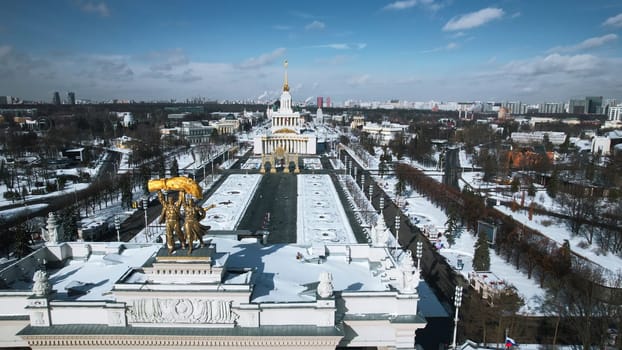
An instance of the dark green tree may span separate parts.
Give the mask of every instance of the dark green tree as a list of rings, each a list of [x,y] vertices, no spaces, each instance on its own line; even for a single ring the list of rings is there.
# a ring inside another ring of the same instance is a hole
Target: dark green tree
[[[170,174],[172,177],[176,177],[179,176],[179,170],[178,163],[176,158],[175,157],[171,163],[170,170]]]
[[[132,193],[131,178],[129,174],[123,174],[119,179],[119,189],[121,193],[121,201],[124,208],[132,208]]]
[[[148,195],[149,193],[148,186],[148,182],[151,176],[151,172],[149,167],[147,164],[143,164],[140,168],[140,174],[141,184],[143,191],[144,195]]]
[[[483,231],[478,234],[478,239],[475,244],[475,248],[472,266],[475,271],[488,271],[490,268],[490,253],[486,235]]]
[[[520,181],[517,176],[512,179],[511,186],[511,192],[514,193],[518,192],[518,191],[520,187]]]
[[[551,177],[547,183],[546,185],[546,189],[547,193],[551,198],[555,198],[557,194],[559,183],[559,175],[557,171],[558,170],[554,170],[551,175]]]
[[[536,189],[533,183],[532,182],[528,188],[528,190],[527,192],[530,197],[534,197],[536,193]]]
[[[158,175],[159,178],[165,178],[166,176],[165,160],[163,156],[161,155],[159,155],[155,165],[155,171]]]
[[[447,220],[445,224],[446,227],[445,234],[448,244],[450,248],[455,244],[455,241],[459,231],[459,218],[457,210],[452,206],[448,207],[447,216],[448,214]]]
[[[14,252],[17,258],[21,258],[27,255],[33,251],[30,247],[31,241],[31,237],[25,225],[21,224],[13,228],[13,234],[15,238],[15,245]]]
[[[66,241],[70,241],[75,240],[78,235],[78,223],[80,218],[77,205],[70,205],[65,207],[58,213],[57,217],[59,226],[62,227],[63,237],[58,237],[59,242]]]

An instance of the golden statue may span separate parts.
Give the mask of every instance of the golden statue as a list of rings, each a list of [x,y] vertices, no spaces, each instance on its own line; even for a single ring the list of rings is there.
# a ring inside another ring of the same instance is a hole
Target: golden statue
[[[174,234],[176,234],[181,243],[181,248],[185,250],[185,238],[180,226],[180,218],[181,220],[180,208],[184,200],[185,194],[182,190],[179,193],[178,199],[175,203],[173,196],[169,196],[165,198],[161,190],[157,193],[159,201],[162,205],[162,210],[159,223],[165,223],[166,235],[166,242],[169,255],[173,252],[175,245]],[[150,180],[149,184],[151,184]]]
[[[206,208],[197,205],[195,201],[191,198],[186,198],[183,204],[185,220],[184,221],[184,230],[188,246],[188,256],[192,253],[194,241],[199,239],[199,246],[200,248],[204,247],[203,236],[207,230],[209,230],[210,226],[204,226],[199,222],[204,219],[207,211],[217,206],[214,203]]]
[[[193,179],[186,177],[172,177],[174,178],[154,179],[148,181],[148,188],[149,192],[160,190],[171,191],[181,191],[189,194],[198,199],[202,199],[202,189]]]

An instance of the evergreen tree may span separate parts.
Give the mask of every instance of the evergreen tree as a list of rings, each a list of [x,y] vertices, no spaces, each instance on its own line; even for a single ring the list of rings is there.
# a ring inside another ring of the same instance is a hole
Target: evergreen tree
[[[490,268],[490,254],[486,235],[483,231],[479,233],[478,239],[475,245],[475,249],[472,266],[475,271],[488,271]]]
[[[71,205],[64,208],[58,213],[57,220],[59,226],[62,227],[63,237],[57,237],[59,242],[75,240],[78,235],[78,222],[80,218],[77,205]]]
[[[30,247],[31,239],[30,234],[27,230],[25,225],[21,224],[14,228],[13,232],[15,239],[15,246],[14,251],[17,258],[21,258],[27,255],[33,251]]]
[[[520,180],[516,177],[514,177],[511,183],[511,192],[514,193],[515,193],[519,190],[520,186]]]
[[[455,240],[457,235],[459,231],[459,220],[457,212],[452,205],[448,210],[448,217],[445,226],[447,227],[445,233],[447,241],[449,248],[455,244]]]
[[[176,158],[174,158],[171,164],[170,169],[170,173],[171,177],[175,177],[179,176],[179,170],[178,163]]]
[[[132,192],[131,179],[129,174],[123,174],[120,178],[119,185],[119,189],[121,193],[121,198],[123,208],[132,208]]]
[[[165,160],[163,156],[159,156],[155,165],[156,169],[155,169],[158,174],[159,178],[164,178],[166,177]]]
[[[557,170],[554,170],[551,175],[551,177],[546,186],[546,190],[548,195],[552,198],[555,198],[558,190],[558,183],[559,179],[558,178],[558,174]]]
[[[396,195],[401,196],[403,195],[406,189],[406,185],[404,180],[402,177],[398,176],[398,180],[395,185],[395,191]]]
[[[140,175],[141,183],[144,195],[148,195],[149,193],[148,186],[148,182],[151,176],[151,172],[149,166],[145,164],[143,164],[140,168]]]
[[[533,183],[532,182],[528,188],[528,194],[530,197],[534,197],[536,193],[536,189]]]

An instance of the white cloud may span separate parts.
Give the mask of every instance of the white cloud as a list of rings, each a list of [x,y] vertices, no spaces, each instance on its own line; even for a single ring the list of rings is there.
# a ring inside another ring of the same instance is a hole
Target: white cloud
[[[560,73],[571,74],[577,76],[581,76],[599,71],[602,67],[603,60],[596,56],[587,54],[569,55],[562,55],[555,53],[544,57],[539,57],[529,60],[513,61],[505,65],[502,69],[506,74],[525,76],[537,76],[552,75]]]
[[[141,55],[137,57],[139,60],[143,60],[151,63],[150,69],[160,71],[172,71],[175,67],[187,65],[190,61],[182,49],[176,47],[176,49],[160,51],[154,51],[149,53],[145,55]]]
[[[305,29],[308,30],[321,30],[325,28],[325,23],[315,20],[305,26]]]
[[[306,48],[329,48],[337,50],[345,50],[358,49],[360,50],[366,48],[367,44],[365,43],[333,43],[329,44],[325,44],[309,46]]]
[[[461,15],[462,16],[454,17],[448,22],[447,22],[443,28],[444,31],[451,31],[464,30],[473,28],[478,27],[487,23],[493,20],[499,19],[503,17],[504,13],[503,9],[497,8],[485,8],[478,11]]]
[[[338,65],[346,63],[352,60],[352,56],[346,55],[335,55],[335,56],[325,59],[320,59],[316,60],[317,62],[321,64],[334,65]]]
[[[512,14],[511,17],[512,18],[516,18],[521,16],[521,12],[516,12]]]
[[[95,2],[88,1],[86,2],[78,2],[80,8],[83,12],[90,13],[94,13],[99,15],[103,17],[106,17],[110,15],[110,12],[106,3],[104,2],[97,3]]]
[[[11,52],[12,48],[12,47],[7,45],[4,45],[0,46],[0,58],[7,55]]]
[[[343,50],[350,49],[349,45],[348,44],[340,43],[334,43],[336,44],[331,44],[321,45],[315,46],[318,47],[322,47],[335,49],[339,50]]]
[[[422,51],[422,53],[430,53],[442,51],[447,51],[455,49],[459,47],[459,45],[458,44],[454,42],[451,42],[444,46],[440,46],[432,49]]]
[[[278,48],[273,51],[268,53],[265,53],[257,57],[253,57],[246,60],[239,65],[240,68],[249,69],[254,69],[262,67],[271,64],[285,53],[285,48]]]
[[[349,85],[354,86],[361,86],[365,85],[369,82],[370,78],[370,74],[361,74],[363,75],[358,75],[350,77],[347,82]]]
[[[568,46],[561,46],[555,47],[549,50],[549,52],[571,52],[584,50],[599,47],[604,45],[609,42],[617,40],[618,36],[615,34],[607,34],[602,36],[589,38],[577,44]]]
[[[384,9],[387,10],[401,10],[413,7],[417,4],[417,0],[404,0],[400,1],[396,1],[392,3],[385,6]]]
[[[603,26],[622,27],[622,13],[621,13],[617,15],[609,18],[603,22]]]

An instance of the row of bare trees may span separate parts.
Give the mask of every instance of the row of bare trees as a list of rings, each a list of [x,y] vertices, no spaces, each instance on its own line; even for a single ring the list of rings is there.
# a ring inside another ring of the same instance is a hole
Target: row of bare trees
[[[583,349],[589,349],[593,345],[603,346],[613,341],[610,335],[612,328],[622,329],[622,278],[608,275],[597,266],[572,252],[568,242],[560,246],[538,232],[522,226],[509,217],[495,210],[486,209],[482,198],[467,190],[461,193],[428,177],[422,172],[407,165],[399,164],[395,167],[397,177],[403,180],[418,192],[425,195],[433,203],[445,209],[457,210],[468,227],[475,229],[478,220],[489,216],[500,225],[495,243],[496,251],[518,269],[526,272],[529,278],[536,277],[542,287],[546,288],[546,297],[541,302],[541,308],[549,317],[543,321],[552,332],[544,341],[553,343],[582,344]],[[466,315],[464,332],[475,340],[484,341],[492,336],[496,339],[500,339],[505,328],[515,329],[516,334],[533,339],[539,331],[522,327],[516,314],[522,304],[510,293],[488,308],[481,309],[481,299],[467,300],[463,314]]]

